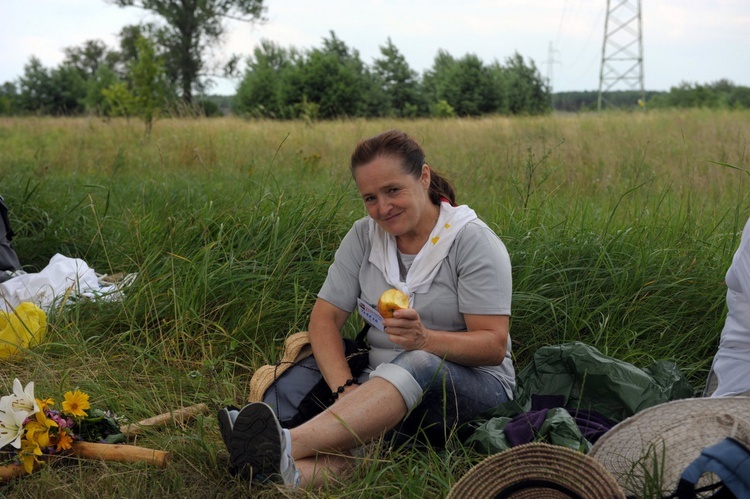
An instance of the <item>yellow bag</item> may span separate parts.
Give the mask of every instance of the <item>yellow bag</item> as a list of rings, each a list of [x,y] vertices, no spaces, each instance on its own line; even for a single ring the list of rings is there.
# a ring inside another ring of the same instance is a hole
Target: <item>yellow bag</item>
[[[41,343],[46,332],[47,322],[45,312],[31,302],[22,302],[12,313],[0,311],[0,358],[11,358],[17,355],[21,356],[24,349],[30,348]]]

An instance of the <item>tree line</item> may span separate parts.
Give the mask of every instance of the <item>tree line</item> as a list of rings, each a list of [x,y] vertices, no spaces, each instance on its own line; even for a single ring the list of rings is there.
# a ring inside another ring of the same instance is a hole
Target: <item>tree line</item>
[[[425,117],[476,116],[488,114],[540,114],[550,111],[550,92],[534,63],[517,53],[502,65],[497,62],[486,64],[473,53],[457,58],[442,50],[436,55],[433,66],[421,75],[414,71],[390,39],[380,49],[381,55],[368,66],[359,55],[331,32],[320,46],[307,50],[286,48],[264,39],[246,61],[246,66],[231,105],[232,111],[239,115],[277,119],[331,119],[345,117]],[[78,47],[64,48],[65,58],[57,68],[46,68],[33,56],[16,82],[7,82],[0,86],[0,114],[37,114],[64,115],[95,114],[105,116],[142,116],[148,123],[161,112],[197,112],[210,115],[218,111],[214,101],[203,96],[194,102],[185,89],[178,66],[151,26],[128,26],[120,34],[119,48],[113,50],[98,40],[91,40]]]
[[[667,91],[646,91],[644,105],[638,104],[643,95],[638,91],[627,90],[607,92],[608,107],[622,109],[635,109],[643,107],[650,109],[681,108],[734,109],[750,109],[750,87],[737,85],[726,79],[722,79],[715,82],[706,84],[683,82]],[[552,105],[554,110],[571,112],[592,111],[597,111],[598,91],[574,91],[556,93],[552,94]]]
[[[489,114],[541,114],[550,111],[550,96],[548,87],[533,62],[516,53],[502,65],[497,62],[486,64],[474,54],[457,58],[442,50],[438,51],[432,66],[421,75],[411,68],[404,57],[390,39],[380,49],[380,55],[369,66],[362,61],[357,50],[350,48],[331,31],[330,36],[324,39],[321,47],[305,51],[284,48],[273,42],[263,41],[248,60],[247,68],[234,100],[234,110],[238,113],[257,117],[289,119],[295,118],[328,119],[346,116],[366,117],[477,116]]]

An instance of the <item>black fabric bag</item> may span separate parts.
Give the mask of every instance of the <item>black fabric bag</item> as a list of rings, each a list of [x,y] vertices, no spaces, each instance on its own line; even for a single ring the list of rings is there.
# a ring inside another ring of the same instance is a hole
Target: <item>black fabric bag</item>
[[[283,428],[293,428],[307,421],[324,410],[334,402],[331,390],[323,378],[314,356],[311,355],[294,363],[279,376],[275,378],[263,395],[262,401],[270,405],[276,414]],[[343,339],[346,358],[355,380],[365,369],[369,363],[369,348],[364,340],[369,326],[365,325],[355,340],[349,339]]]
[[[4,202],[2,196],[0,196],[0,273],[0,282],[4,281],[3,277],[4,271],[13,271],[21,269],[21,264],[15,252],[10,243],[14,236],[13,230],[11,230],[7,207]]]

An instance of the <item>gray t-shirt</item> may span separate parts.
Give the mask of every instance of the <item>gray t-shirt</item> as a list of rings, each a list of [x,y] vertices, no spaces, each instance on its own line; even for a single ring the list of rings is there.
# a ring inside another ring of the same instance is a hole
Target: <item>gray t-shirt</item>
[[[456,237],[427,293],[414,295],[412,304],[426,328],[459,333],[467,331],[463,314],[490,315],[510,315],[512,282],[510,258],[502,241],[484,222],[477,219],[464,226]],[[318,297],[347,312],[357,309],[357,297],[375,307],[381,294],[391,287],[377,268],[368,261],[371,249],[367,216],[366,217],[356,222],[342,241]],[[371,369],[384,362],[389,362],[403,350],[389,340],[385,333],[371,327],[367,337],[371,348],[369,360]],[[511,342],[508,336],[506,358],[499,366],[483,366],[475,368],[490,373],[498,379],[510,397],[515,385],[515,374],[511,356]]]

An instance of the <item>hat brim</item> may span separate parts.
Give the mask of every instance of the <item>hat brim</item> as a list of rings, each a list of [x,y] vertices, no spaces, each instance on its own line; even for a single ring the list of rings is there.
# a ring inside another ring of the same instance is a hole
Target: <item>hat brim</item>
[[[274,381],[295,363],[311,355],[312,351],[310,344],[308,332],[299,332],[286,337],[284,351],[281,359],[274,365],[265,365],[256,370],[251,379],[249,401],[254,402],[262,401],[264,394]]]
[[[451,489],[446,499],[475,498],[479,499],[506,498],[520,499],[533,497],[562,498],[578,497],[585,498],[626,498],[617,482],[602,465],[583,453],[561,446],[542,443],[531,443],[518,446],[486,458],[467,472]]]
[[[628,495],[642,496],[647,491],[659,490],[661,495],[671,494],[676,488],[681,474],[700,454],[705,447],[718,443],[728,437],[733,437],[750,447],[750,397],[724,397],[720,398],[695,398],[673,401],[648,408],[621,422],[604,434],[593,446],[589,455],[604,465]],[[698,487],[714,484],[718,477],[707,473],[698,483]]]

